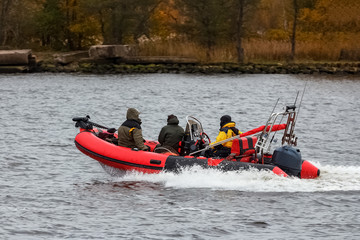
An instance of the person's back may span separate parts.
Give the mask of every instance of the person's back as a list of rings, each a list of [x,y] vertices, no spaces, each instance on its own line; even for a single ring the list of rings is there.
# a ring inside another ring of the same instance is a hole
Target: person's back
[[[158,137],[158,140],[161,145],[162,146],[166,147],[167,146],[172,148],[177,151],[178,151],[179,146],[179,142],[183,140],[182,139],[184,135],[184,130],[180,125],[179,127],[179,122],[178,118],[174,115],[169,115],[167,121],[167,125],[162,128]]]
[[[141,123],[141,119],[139,118],[139,114],[140,114],[137,110],[133,108],[129,108],[127,111],[127,117],[126,115],[127,120],[119,127],[118,132],[118,145],[124,147],[133,148],[137,148],[140,150],[146,150],[149,148],[145,145],[144,144],[144,140],[142,134]]]
[[[225,115],[220,118],[220,130],[215,142],[211,143],[211,145],[222,141],[230,138],[237,135],[241,134],[242,132],[238,130],[235,126],[236,126],[235,122],[231,121],[231,116],[227,115]],[[216,146],[214,150],[215,150],[214,153],[216,156],[225,157],[230,154],[233,141],[228,141],[220,145]]]

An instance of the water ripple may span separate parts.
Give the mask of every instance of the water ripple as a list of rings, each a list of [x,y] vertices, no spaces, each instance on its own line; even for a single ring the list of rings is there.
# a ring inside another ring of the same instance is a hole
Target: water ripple
[[[334,239],[359,239],[360,221],[356,213],[360,211],[360,169],[359,164],[360,140],[357,136],[360,129],[360,118],[358,94],[360,90],[360,82],[357,77],[342,77],[287,75],[209,75],[167,74],[133,75],[18,74],[14,75],[0,75],[0,120],[2,124],[0,196],[2,203],[0,207],[0,235],[5,239],[219,239]],[[255,171],[226,173],[199,169],[190,169],[179,174],[167,173],[152,175],[119,172],[106,168],[114,176],[108,175],[97,162],[80,153],[74,146],[74,138],[78,130],[74,128],[73,117],[90,115],[92,120],[103,125],[117,128],[124,121],[127,107],[136,107],[141,111],[142,125],[145,138],[155,140],[169,113],[177,115],[181,125],[185,127],[185,117],[190,114],[200,119],[206,131],[212,140],[217,136],[220,116],[230,114],[241,131],[246,131],[264,124],[280,96],[278,108],[285,104],[294,102],[297,91],[303,89],[306,81],[307,85],[296,128],[303,157],[321,168],[321,177],[313,180],[302,180],[295,178],[282,178],[266,171]]]

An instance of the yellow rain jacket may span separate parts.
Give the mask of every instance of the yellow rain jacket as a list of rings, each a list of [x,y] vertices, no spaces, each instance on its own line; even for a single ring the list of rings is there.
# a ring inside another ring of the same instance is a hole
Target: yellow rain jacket
[[[230,122],[228,123],[227,123],[221,128],[219,133],[217,137],[216,136],[216,141],[211,144],[213,144],[235,136],[240,134],[243,132],[239,131],[237,132],[239,133],[235,133],[232,128],[235,128],[235,122]],[[233,141],[229,141],[222,144],[224,147],[231,148],[232,146]]]

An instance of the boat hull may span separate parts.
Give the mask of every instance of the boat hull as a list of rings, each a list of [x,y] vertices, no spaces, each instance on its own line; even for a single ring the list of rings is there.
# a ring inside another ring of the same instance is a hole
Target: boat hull
[[[75,138],[75,145],[81,152],[105,165],[125,171],[134,171],[146,173],[159,173],[163,171],[179,172],[183,169],[195,166],[199,166],[203,168],[212,168],[224,171],[231,171],[246,170],[252,168],[260,170],[269,170],[280,176],[288,176],[287,173],[277,166],[270,164],[256,164],[254,163],[212,158],[187,156],[176,156],[144,151],[140,151],[115,145],[97,137],[94,131],[87,131],[82,130]],[[315,170],[312,164],[306,161],[305,166],[307,170],[299,177],[308,178],[314,178],[318,176],[317,167]]]

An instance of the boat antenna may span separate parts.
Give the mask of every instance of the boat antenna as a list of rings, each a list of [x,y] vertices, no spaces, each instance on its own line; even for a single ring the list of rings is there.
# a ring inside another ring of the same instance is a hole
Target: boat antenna
[[[278,98],[271,113],[270,114],[269,119],[270,119],[275,110],[278,103],[280,99],[281,98]],[[266,127],[265,128],[266,130]],[[271,141],[272,141],[272,140],[271,139]]]
[[[280,99],[281,98],[278,98],[271,113],[269,117],[271,117],[271,116],[274,112],[277,105]]]
[[[299,114],[302,103],[303,98],[307,85],[308,81],[306,81],[305,84],[302,94],[299,105],[297,114],[294,125],[295,125],[296,122]]]
[[[297,91],[297,94],[295,99],[294,106],[296,106],[296,104],[299,94],[300,91]]]

